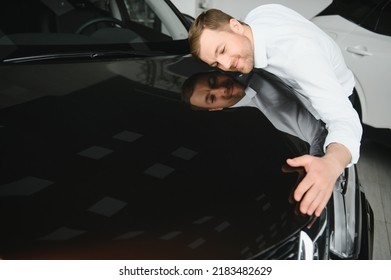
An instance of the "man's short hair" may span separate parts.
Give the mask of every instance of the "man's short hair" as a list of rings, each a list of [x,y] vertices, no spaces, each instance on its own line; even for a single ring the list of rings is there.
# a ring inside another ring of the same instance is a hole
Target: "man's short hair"
[[[217,9],[209,9],[209,10],[202,12],[195,20],[192,24],[189,31],[189,41],[191,53],[194,57],[199,58],[200,50],[200,37],[202,32],[205,28],[213,30],[229,30],[229,22],[233,17]]]

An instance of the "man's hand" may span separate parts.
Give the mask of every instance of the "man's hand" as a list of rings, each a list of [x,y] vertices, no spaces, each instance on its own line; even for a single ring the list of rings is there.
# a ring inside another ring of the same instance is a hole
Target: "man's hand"
[[[337,179],[343,172],[345,168],[351,161],[351,155],[348,149],[343,145],[336,143],[332,143],[327,148],[326,154],[322,157],[318,157],[307,155],[287,160],[288,164],[293,167],[297,167],[301,166],[305,168],[307,174],[297,187],[294,193],[294,199],[300,203],[300,211],[304,214],[319,216],[323,210],[331,196]]]

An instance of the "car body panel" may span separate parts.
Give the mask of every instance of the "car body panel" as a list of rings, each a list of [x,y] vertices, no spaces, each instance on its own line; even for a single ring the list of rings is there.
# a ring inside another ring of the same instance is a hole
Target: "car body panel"
[[[256,6],[268,4],[280,4],[290,8],[296,11],[301,12],[299,13],[305,17],[305,18],[310,19],[317,15],[318,14],[326,8],[332,3],[332,0],[315,0],[317,1],[309,0],[257,0],[255,4],[254,1],[251,1],[253,6],[252,8],[255,8]]]
[[[7,75],[8,88],[23,89],[28,93],[28,98],[2,108],[0,116],[2,123],[2,174],[0,190],[2,225],[8,229],[2,232],[2,258],[134,258],[211,259],[248,257],[269,244],[277,243],[285,238],[285,231],[294,233],[307,223],[308,218],[295,214],[295,206],[289,204],[289,196],[298,176],[281,172],[285,158],[293,156],[283,137],[256,109],[244,109],[229,113],[202,113],[186,110],[178,100],[180,85],[176,74],[167,70],[178,58],[162,58],[111,62],[34,65],[17,65],[18,71],[14,72],[14,66],[1,67],[1,72]],[[73,85],[59,93],[56,87],[43,89],[39,86],[48,80],[54,85],[64,84],[64,77],[70,79],[80,77],[84,72],[94,76],[83,84]],[[116,74],[111,69],[132,69],[120,75]],[[26,185],[37,185],[25,194]],[[33,70],[35,75],[19,75]],[[236,120],[249,122],[245,126]]]
[[[345,19],[339,16],[319,16],[312,21],[333,37],[342,50],[346,62],[354,73],[357,85],[356,90],[359,95],[362,108],[362,121],[366,124],[378,128],[387,128],[391,129],[391,118],[387,118],[389,110],[388,108],[391,103],[391,98],[389,91],[391,84],[388,74],[391,70],[391,57],[390,53],[391,45],[391,37],[375,33],[356,25]]]

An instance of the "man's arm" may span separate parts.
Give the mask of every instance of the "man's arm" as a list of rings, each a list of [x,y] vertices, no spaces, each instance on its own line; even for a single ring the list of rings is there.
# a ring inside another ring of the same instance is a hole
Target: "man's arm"
[[[322,157],[317,157],[306,155],[287,160],[288,164],[293,167],[298,167],[303,166],[307,173],[294,192],[294,199],[300,203],[300,211],[304,214],[320,216],[320,215],[331,196],[336,182],[338,178],[343,172],[345,168],[351,161],[351,155],[348,149],[344,145],[336,143],[331,143],[327,148],[325,155]]]
[[[292,57],[285,67],[286,75],[296,82],[298,86],[297,90],[301,95],[311,103],[314,115],[317,118],[323,121],[328,132],[325,140],[324,151],[326,153],[327,147],[332,143],[339,143],[345,146],[349,151],[352,158],[350,164],[354,164],[358,162],[360,150],[360,144],[362,133],[362,128],[359,116],[348,99],[348,95],[352,93],[354,85],[354,77],[351,71],[347,68],[339,49],[331,49],[327,51],[315,42],[307,40],[308,49],[296,50],[296,55]],[[328,52],[335,53],[335,56],[340,58],[338,66],[332,66],[329,57]]]

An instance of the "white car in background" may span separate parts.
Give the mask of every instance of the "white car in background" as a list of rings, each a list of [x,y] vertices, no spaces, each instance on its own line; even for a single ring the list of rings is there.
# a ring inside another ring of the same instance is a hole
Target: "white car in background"
[[[204,9],[213,8],[221,9],[235,17],[242,20],[251,9],[263,4],[278,3],[291,8],[312,21],[334,39],[340,47],[347,64],[354,74],[356,80],[355,93],[355,108],[359,112],[364,128],[364,136],[391,145],[391,0],[364,0],[360,1],[352,0],[246,0],[239,1],[227,0],[209,0],[204,2]]]
[[[364,136],[370,138],[374,139],[386,144],[391,145],[391,64],[391,0],[365,0],[361,1],[345,0],[334,0],[330,5],[319,14],[311,20],[333,38],[341,48],[343,55],[348,66],[354,74],[356,81],[355,90],[354,94],[356,95],[355,106],[359,113],[364,127]]]

